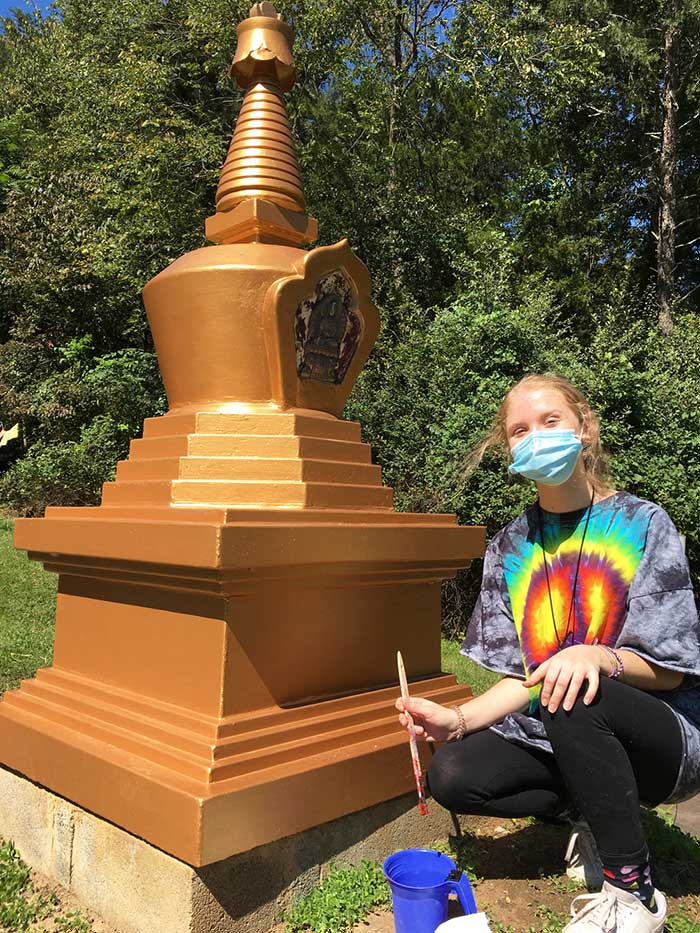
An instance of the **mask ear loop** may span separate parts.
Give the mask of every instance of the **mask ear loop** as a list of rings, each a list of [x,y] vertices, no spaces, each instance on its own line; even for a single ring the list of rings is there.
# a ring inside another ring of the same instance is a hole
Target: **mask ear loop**
[[[584,435],[586,431],[586,425],[583,423],[580,430],[580,434],[577,439],[580,441],[582,449],[580,454],[586,475],[586,478],[591,480],[592,485],[594,485],[594,480],[590,477],[589,477],[585,462],[585,455],[591,446],[590,439],[584,439]],[[595,490],[594,488],[593,497],[595,496]]]
[[[584,434],[586,433],[588,425],[587,425],[585,416],[581,416],[581,420],[580,427],[577,437],[578,441],[579,439],[583,447],[590,446],[590,439],[584,441]]]

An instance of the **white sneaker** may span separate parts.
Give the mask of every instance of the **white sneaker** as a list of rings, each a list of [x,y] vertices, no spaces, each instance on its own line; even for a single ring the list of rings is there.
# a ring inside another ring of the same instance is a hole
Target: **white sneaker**
[[[668,912],[664,895],[655,889],[656,911],[652,914],[635,895],[604,882],[601,892],[581,895],[574,899],[571,906],[571,915],[573,919],[564,927],[562,933],[638,933],[662,933]]]
[[[600,889],[603,883],[603,871],[595,840],[588,824],[582,820],[572,821],[572,828],[565,855],[566,873],[569,878],[585,884],[590,889]]]

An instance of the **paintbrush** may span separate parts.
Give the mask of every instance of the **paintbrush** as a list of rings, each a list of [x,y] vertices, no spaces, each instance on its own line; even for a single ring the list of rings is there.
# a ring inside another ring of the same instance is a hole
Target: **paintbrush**
[[[428,815],[428,809],[426,801],[425,789],[418,749],[414,723],[411,714],[405,709],[404,714],[408,720],[409,743],[415,780],[418,796],[418,804],[420,815]],[[402,698],[406,700],[410,698],[405,670],[401,652],[397,650],[397,664]]]

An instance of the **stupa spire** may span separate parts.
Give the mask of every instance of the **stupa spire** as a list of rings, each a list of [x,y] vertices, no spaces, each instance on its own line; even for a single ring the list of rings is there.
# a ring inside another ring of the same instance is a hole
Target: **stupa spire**
[[[269,1],[253,5],[247,19],[238,25],[238,44],[230,73],[246,92],[216,193],[216,214],[208,219],[206,229],[208,238],[218,243],[255,242],[298,244],[314,241],[318,232],[315,220],[307,215],[301,179],[283,93],[295,84],[296,71],[292,53],[293,31]]]

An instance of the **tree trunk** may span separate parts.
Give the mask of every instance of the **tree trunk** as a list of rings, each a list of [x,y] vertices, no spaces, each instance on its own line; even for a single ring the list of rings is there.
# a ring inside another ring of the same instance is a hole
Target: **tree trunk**
[[[671,19],[666,30],[664,56],[665,71],[661,91],[662,115],[662,128],[659,167],[659,196],[657,258],[657,296],[659,308],[658,323],[662,334],[669,336],[673,327],[673,301],[675,293],[675,267],[677,199],[676,184],[678,151],[677,98],[680,82],[680,63],[681,29],[679,19],[681,0],[669,0],[669,11]]]
[[[388,51],[388,57],[390,68],[390,93],[388,123],[388,137],[387,141],[389,158],[386,205],[389,212],[387,227],[390,232],[387,241],[393,254],[393,281],[396,289],[401,289],[404,279],[404,267],[400,257],[398,227],[401,221],[396,212],[397,192],[397,175],[396,152],[399,118],[399,100],[401,89],[403,62],[403,52],[401,42],[401,24],[403,13],[399,12],[392,17],[391,32],[391,40]]]
[[[389,166],[389,191],[393,195],[396,185],[396,166],[395,162],[396,134],[398,114],[397,97],[398,99],[403,63],[403,54],[401,42],[402,38],[402,12],[397,12],[393,18],[393,34],[389,51],[390,70],[391,74],[390,101],[388,136],[388,146],[390,159]]]

